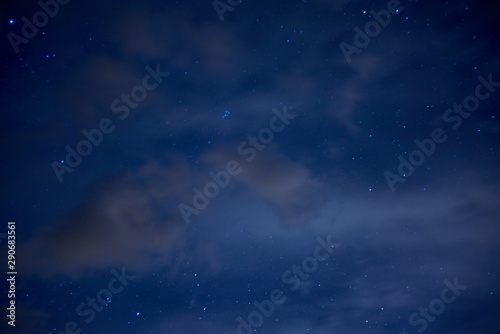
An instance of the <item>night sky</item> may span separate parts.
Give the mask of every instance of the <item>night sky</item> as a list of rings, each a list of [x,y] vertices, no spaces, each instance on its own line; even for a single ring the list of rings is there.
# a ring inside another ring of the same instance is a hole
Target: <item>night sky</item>
[[[0,238],[2,268],[0,333],[25,334],[199,334],[301,334],[498,333],[500,305],[500,140],[500,5],[492,1],[342,0],[98,1],[34,0],[2,2],[0,12],[2,74],[0,78],[1,205]],[[16,327],[8,325],[7,240],[8,222],[16,222]]]

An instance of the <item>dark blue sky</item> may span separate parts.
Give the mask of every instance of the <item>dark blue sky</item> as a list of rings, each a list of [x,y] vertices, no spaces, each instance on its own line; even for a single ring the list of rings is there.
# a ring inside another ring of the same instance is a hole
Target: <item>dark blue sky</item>
[[[0,233],[7,233],[7,221],[16,221],[16,327],[9,326],[3,314],[2,334],[85,333],[105,334],[203,333],[323,334],[330,333],[497,333],[499,298],[499,127],[500,79],[498,5],[485,1],[360,1],[356,0],[250,1],[76,1],[6,2],[0,11],[2,74],[1,78],[2,220]],[[2,307],[8,306],[7,286],[2,284]],[[0,246],[7,262],[5,236]]]

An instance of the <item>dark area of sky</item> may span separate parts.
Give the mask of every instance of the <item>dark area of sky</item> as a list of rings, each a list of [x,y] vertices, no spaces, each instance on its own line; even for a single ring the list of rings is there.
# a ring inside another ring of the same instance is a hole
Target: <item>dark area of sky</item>
[[[344,0],[242,1],[104,1],[33,0],[2,2],[0,12],[2,74],[0,78],[0,139],[2,154],[0,244],[2,267],[0,332],[12,334],[127,334],[200,333],[215,334],[438,333],[443,334],[498,333],[500,302],[500,192],[500,130],[498,108],[500,101],[500,5],[491,1]],[[15,267],[8,268],[8,231],[15,226]],[[14,300],[15,310],[7,309]]]

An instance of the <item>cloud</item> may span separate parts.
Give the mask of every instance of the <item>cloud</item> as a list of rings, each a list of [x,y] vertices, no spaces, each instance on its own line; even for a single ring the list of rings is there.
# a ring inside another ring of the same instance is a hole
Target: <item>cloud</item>
[[[108,178],[94,184],[89,191],[87,199],[83,203],[40,231],[35,238],[29,241],[22,248],[26,261],[26,272],[50,275],[57,273],[64,273],[75,277],[81,275],[85,270],[106,268],[110,266],[125,266],[131,271],[136,273],[153,270],[172,264],[174,253],[185,247],[183,236],[184,225],[175,214],[177,202],[182,193],[189,191],[189,170],[183,162],[176,161],[166,168],[153,163],[147,164],[136,172]]]
[[[244,157],[237,152],[237,143],[232,150],[230,147],[222,147],[218,150],[211,150],[201,159],[211,165],[214,171],[221,170],[228,161],[237,160],[242,168],[242,172],[234,178],[243,191],[240,201],[244,201],[246,196],[257,199],[273,209],[284,224],[305,224],[316,216],[319,208],[326,202],[322,196],[323,192],[322,185],[319,179],[314,177],[304,164],[292,160],[286,157],[277,150],[278,144],[268,144],[263,151],[259,152],[253,161],[247,162]],[[286,138],[286,129],[278,135]],[[279,143],[279,137],[274,140]]]
[[[270,145],[251,162],[247,163],[242,155],[238,155],[235,144],[230,150],[227,146],[212,147],[201,159],[203,168],[190,167],[183,159],[176,158],[173,154],[166,155],[168,163],[163,165],[152,160],[134,172],[108,177],[93,184],[89,190],[87,198],[77,207],[61,216],[58,220],[41,229],[34,238],[21,247],[26,260],[26,273],[40,273],[45,276],[61,273],[76,277],[91,269],[102,269],[112,266],[124,266],[136,274],[167,268],[174,273],[181,269],[183,261],[205,266],[208,272],[215,273],[222,267],[217,248],[211,240],[201,240],[188,247],[186,239],[186,226],[178,209],[178,203],[192,203],[193,187],[201,188],[209,180],[208,171],[222,170],[229,160],[239,160],[243,169],[241,174],[233,177],[230,187],[222,191],[235,192],[235,198],[241,203],[255,199],[275,213],[283,224],[304,224],[317,215],[318,209],[324,204],[321,182],[313,177],[304,165],[286,158],[278,152],[276,146]],[[224,205],[219,202],[211,205]]]

